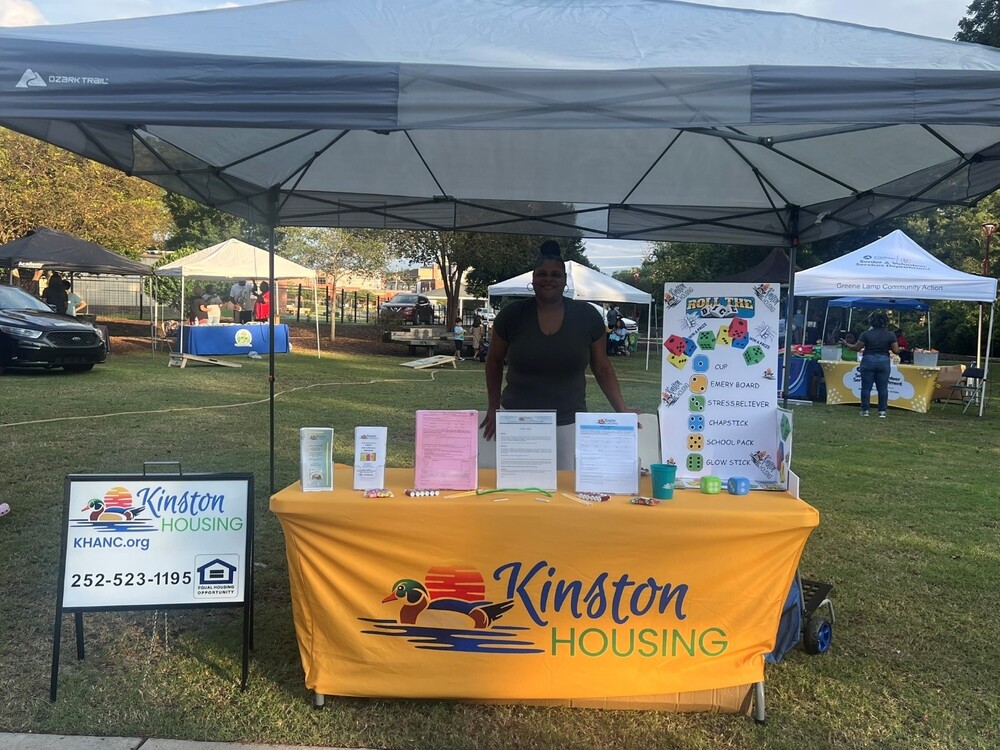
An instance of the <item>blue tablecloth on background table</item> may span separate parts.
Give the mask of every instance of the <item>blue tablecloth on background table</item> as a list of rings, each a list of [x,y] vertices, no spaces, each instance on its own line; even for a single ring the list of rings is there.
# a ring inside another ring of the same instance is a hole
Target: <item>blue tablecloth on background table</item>
[[[810,400],[815,396],[811,389],[814,378],[822,378],[822,370],[817,360],[810,357],[800,357],[792,356],[789,379],[788,398]],[[778,365],[778,381],[777,386],[780,397],[784,377],[783,366],[783,355],[779,352]]]
[[[245,355],[252,351],[262,354],[268,354],[269,329],[266,323],[252,323],[241,325],[232,324],[183,326],[183,344],[182,349],[184,353],[203,356],[230,355]],[[277,323],[274,327],[274,352],[279,353],[287,353],[289,349],[288,325]]]

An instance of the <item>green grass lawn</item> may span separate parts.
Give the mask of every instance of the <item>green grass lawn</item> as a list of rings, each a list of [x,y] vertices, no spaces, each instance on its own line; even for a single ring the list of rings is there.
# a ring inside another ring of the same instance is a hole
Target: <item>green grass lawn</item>
[[[889,420],[861,419],[855,406],[797,407],[794,470],[802,477],[803,497],[821,512],[821,524],[807,543],[801,569],[805,577],[833,582],[837,621],[831,653],[813,658],[796,649],[783,664],[767,668],[768,725],[759,727],[746,717],[480,705],[443,702],[329,699],[324,711],[312,710],[295,644],[282,533],[268,506],[268,362],[244,360],[240,369],[210,367],[166,368],[166,354],[113,354],[106,365],[82,375],[43,372],[0,376],[0,497],[14,509],[0,524],[0,731],[151,736],[169,738],[420,749],[469,748],[993,748],[1000,746],[1000,655],[991,623],[1000,603],[1000,401],[993,401],[983,419],[935,404],[928,415],[891,410]],[[134,473],[150,460],[179,462],[185,471],[251,471],[256,476],[256,643],[248,691],[239,691],[241,617],[237,610],[95,613],[85,616],[87,659],[76,661],[71,616],[64,618],[59,700],[50,704],[48,694],[64,475],[71,473]],[[483,365],[468,360],[456,370],[413,371],[400,367],[401,355],[279,355],[276,384],[276,486],[282,488],[297,479],[299,427],[334,426],[336,460],[351,462],[353,430],[357,424],[385,424],[390,429],[389,465],[412,466],[413,412],[419,408],[485,408]],[[644,371],[642,356],[615,360],[627,402],[646,411],[658,404],[659,359]],[[607,404],[591,379],[590,409],[603,410]]]

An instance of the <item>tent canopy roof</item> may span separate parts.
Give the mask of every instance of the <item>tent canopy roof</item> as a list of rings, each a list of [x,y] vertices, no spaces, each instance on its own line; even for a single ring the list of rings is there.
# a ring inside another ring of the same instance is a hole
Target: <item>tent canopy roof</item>
[[[652,298],[650,294],[574,261],[566,261],[567,283],[563,296],[581,300],[599,302],[621,302],[650,305]],[[501,296],[533,296],[531,285],[533,272],[529,271],[489,286],[488,291],[490,297]]]
[[[101,274],[132,275],[149,275],[153,270],[147,265],[124,257],[95,243],[61,232],[43,227],[39,227],[20,238],[0,247],[0,265],[15,266],[19,263],[28,263],[52,270]]]
[[[970,274],[953,269],[921,247],[900,230],[895,231],[852,252],[823,264],[795,274],[795,295],[810,297],[838,297],[853,291],[872,298],[889,299],[907,297],[969,301],[994,302],[997,292],[997,279]]]
[[[863,297],[842,297],[828,300],[828,307],[870,309],[891,309],[921,311],[926,311],[930,308],[927,302],[916,299],[877,298]]]
[[[0,124],[45,140],[260,224],[432,229],[770,245],[815,241],[865,224],[942,204],[974,203],[1000,186],[1000,50],[788,14],[723,8],[662,0],[289,0],[282,2],[168,16],[69,25],[0,29]]]
[[[207,279],[267,279],[269,275],[269,253],[265,250],[236,239],[230,239],[174,261],[155,270],[156,275]],[[316,278],[317,272],[276,255],[274,255],[274,279]]]

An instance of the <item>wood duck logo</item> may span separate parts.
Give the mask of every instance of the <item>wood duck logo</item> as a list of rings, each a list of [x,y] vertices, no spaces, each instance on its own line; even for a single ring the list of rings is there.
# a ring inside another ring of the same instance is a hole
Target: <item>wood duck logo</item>
[[[121,486],[111,487],[102,497],[92,499],[78,512],[86,514],[85,518],[72,521],[74,527],[88,527],[103,531],[126,532],[142,532],[155,530],[154,524],[138,517],[145,510],[145,506],[134,506],[132,493],[126,488]]]
[[[543,652],[534,643],[521,637],[528,628],[496,624],[515,606],[512,599],[494,601],[486,599],[486,585],[481,573],[475,568],[436,566],[428,570],[422,581],[411,578],[401,578],[393,584],[388,594],[381,599],[383,606],[398,607],[395,619],[358,618],[376,629],[361,631],[369,635],[403,637],[421,649],[487,653],[522,654]]]

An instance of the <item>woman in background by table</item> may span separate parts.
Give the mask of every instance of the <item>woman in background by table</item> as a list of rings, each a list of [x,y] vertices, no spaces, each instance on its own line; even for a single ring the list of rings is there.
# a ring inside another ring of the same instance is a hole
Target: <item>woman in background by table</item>
[[[904,333],[901,329],[896,329],[894,333],[895,333],[899,350],[900,364],[913,364],[913,354],[909,347],[908,341]]]
[[[481,426],[485,440],[492,440],[496,431],[496,414],[499,409],[518,410],[544,409],[557,411],[557,464],[559,469],[575,469],[575,413],[587,411],[585,370],[589,367],[614,411],[639,413],[625,405],[613,365],[607,356],[605,321],[589,303],[566,298],[563,294],[567,281],[565,265],[557,242],[549,240],[542,244],[532,275],[533,297],[510,303],[501,310],[494,321],[486,366],[488,409]],[[506,387],[502,389],[505,360],[507,364]]]
[[[870,329],[862,333],[856,344],[848,344],[845,339],[840,339],[840,344],[856,352],[864,352],[859,367],[861,378],[861,416],[865,417],[869,416],[871,390],[874,382],[878,395],[878,417],[887,418],[888,394],[888,383],[891,370],[889,353],[900,354],[895,333],[886,329],[888,318],[885,313],[878,311],[871,314],[869,318]]]
[[[271,296],[269,283],[265,281],[260,284],[259,289],[253,310],[253,317],[255,322],[267,322],[270,315]]]

